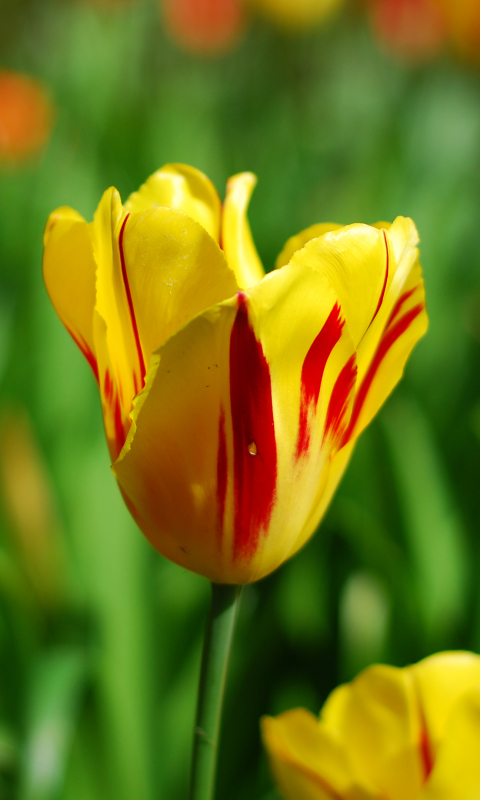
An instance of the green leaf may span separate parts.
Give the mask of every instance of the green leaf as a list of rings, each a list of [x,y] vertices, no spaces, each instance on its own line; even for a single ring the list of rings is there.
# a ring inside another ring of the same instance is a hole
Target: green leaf
[[[438,643],[445,646],[463,616],[469,578],[464,530],[448,476],[429,420],[415,401],[397,397],[388,406],[381,418],[391,452],[413,570],[413,586],[428,642],[432,648]]]
[[[56,800],[63,785],[73,737],[77,722],[80,704],[86,676],[86,662],[83,650],[65,648],[56,649],[41,655],[33,667],[32,682],[28,699],[27,720],[27,734],[23,760],[20,796],[21,800]]]

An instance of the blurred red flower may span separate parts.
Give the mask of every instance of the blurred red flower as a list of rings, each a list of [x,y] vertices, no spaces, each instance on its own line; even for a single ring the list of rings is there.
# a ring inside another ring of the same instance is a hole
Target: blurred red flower
[[[244,13],[242,0],[162,0],[163,17],[166,28],[172,39],[185,49],[193,53],[203,55],[212,55],[221,53],[232,48],[243,31],[244,23]]]
[[[371,16],[374,29],[380,40],[392,51],[397,55],[408,60],[421,61],[428,60],[436,55],[447,40],[448,32],[446,21],[439,4],[436,0],[374,0],[371,4]]]
[[[0,70],[0,163],[14,163],[22,161],[38,152],[46,143],[50,137],[53,118],[53,110],[51,102],[45,90],[40,82],[19,72]]]

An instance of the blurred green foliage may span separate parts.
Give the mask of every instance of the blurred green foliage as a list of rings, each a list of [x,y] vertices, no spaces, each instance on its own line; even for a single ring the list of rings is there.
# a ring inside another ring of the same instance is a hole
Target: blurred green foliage
[[[228,176],[246,168],[260,176],[249,214],[253,233],[266,267],[270,269],[286,238],[315,221],[373,221],[411,215],[420,231],[431,328],[410,359],[402,386],[361,439],[343,483],[319,532],[301,553],[266,580],[245,589],[229,678],[220,761],[218,800],[274,799],[259,739],[258,717],[300,704],[317,711],[331,688],[375,659],[403,665],[442,648],[480,648],[479,542],[480,496],[480,254],[478,239],[480,204],[480,76],[449,57],[420,68],[397,63],[372,40],[362,16],[349,8],[329,27],[292,39],[255,22],[236,51],[216,60],[201,61],[182,52],[164,36],[155,2],[139,1],[117,9],[64,0],[2,0],[0,29],[1,65],[32,74],[45,82],[56,105],[56,124],[48,150],[33,163],[0,172],[0,366],[2,409],[25,409],[33,422],[33,437],[61,527],[60,594],[42,601],[4,501],[0,541],[0,799],[14,800],[184,800],[186,793],[199,658],[209,591],[208,582],[165,561],[148,546],[128,516],[110,472],[96,388],[87,365],[55,315],[43,287],[40,268],[42,230],[49,211],[66,203],[90,218],[104,189],[113,183],[125,197],[162,163],[181,160],[207,172],[222,193]]]

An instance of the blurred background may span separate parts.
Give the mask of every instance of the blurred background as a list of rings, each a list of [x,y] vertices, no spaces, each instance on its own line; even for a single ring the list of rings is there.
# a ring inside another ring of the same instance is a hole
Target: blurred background
[[[200,647],[209,594],[208,582],[168,562],[151,549],[128,516],[110,472],[97,391],[89,367],[55,315],[41,278],[42,231],[49,211],[69,204],[90,219],[105,188],[115,184],[124,199],[164,162],[184,161],[208,173],[222,196],[228,175],[252,169],[260,179],[249,210],[253,234],[266,268],[270,270],[286,238],[312,223],[390,220],[400,214],[412,216],[419,229],[431,327],[408,364],[404,381],[360,440],[346,476],[320,530],[303,551],[266,580],[245,589],[229,678],[220,761],[218,800],[272,800],[276,798],[259,742],[258,717],[301,705],[317,712],[331,689],[374,660],[403,665],[444,648],[480,649],[480,242],[480,0],[250,0],[124,0],[0,0],[0,800],[186,800]]]

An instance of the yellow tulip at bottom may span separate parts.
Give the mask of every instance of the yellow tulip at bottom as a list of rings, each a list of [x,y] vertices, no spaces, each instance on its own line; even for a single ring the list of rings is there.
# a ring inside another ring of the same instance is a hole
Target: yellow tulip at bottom
[[[113,470],[129,510],[151,543],[168,558],[219,583],[246,583],[265,576],[298,550],[315,531],[349,460],[355,440],[399,380],[410,351],[427,326],[416,230],[411,220],[399,217],[392,225],[315,225],[288,241],[273,271],[266,276],[252,239],[245,211],[256,180],[249,172],[230,178],[223,208],[211,182],[199,171],[183,165],[168,165],[153,175],[123,206],[115,188],[105,192],[91,224],[70,208],[60,208],[49,217],[45,233],[44,278],[56,311],[90,363],[99,386]]]
[[[262,721],[263,735],[275,778],[286,800],[479,800],[480,793],[480,657],[469,652],[446,652],[431,656],[413,666],[402,669],[381,665],[370,666],[353,681],[334,690],[325,703],[319,719],[305,709],[297,709]]]

